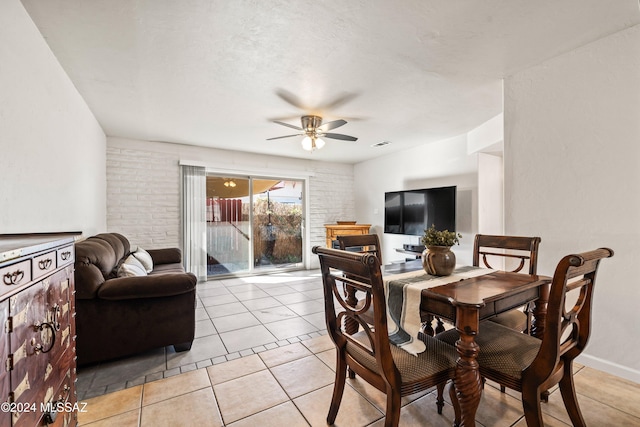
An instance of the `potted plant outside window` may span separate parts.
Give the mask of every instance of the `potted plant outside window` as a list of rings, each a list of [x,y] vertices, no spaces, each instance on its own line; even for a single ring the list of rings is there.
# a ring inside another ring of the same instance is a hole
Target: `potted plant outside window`
[[[459,239],[463,237],[460,233],[444,230],[437,230],[433,224],[432,226],[425,230],[424,234],[421,240],[422,244],[426,247],[422,255],[422,261],[423,267],[428,274],[436,276],[447,276],[451,274],[455,268],[456,260],[455,254],[451,251],[451,247],[455,244],[459,244]]]

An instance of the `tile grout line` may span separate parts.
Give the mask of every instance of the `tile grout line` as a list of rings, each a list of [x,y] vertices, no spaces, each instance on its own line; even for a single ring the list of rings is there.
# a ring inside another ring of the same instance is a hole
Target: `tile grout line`
[[[146,374],[140,377],[114,383],[108,384],[98,390],[93,389],[93,385],[96,373],[93,373],[88,387],[84,389],[79,397],[86,399],[86,396],[94,397],[116,391],[147,383],[162,378],[166,378],[200,368],[198,364],[206,364],[204,367],[233,360],[250,355],[259,353],[264,349],[269,351],[270,347],[275,348],[301,341],[313,336],[317,336],[326,335],[326,330],[317,327],[297,313],[295,319],[301,319],[313,326],[316,330],[305,334],[291,337],[264,344],[254,347],[250,347],[234,352],[229,352],[226,344],[221,340],[226,353],[216,357],[208,358],[198,361],[192,362],[169,369],[168,362],[168,347],[164,347],[165,366],[164,370]],[[322,284],[318,281],[318,277],[310,276],[304,276],[294,281],[299,285],[306,285],[303,290],[298,290],[291,288],[291,293],[303,294],[321,288]],[[239,286],[257,286],[260,291],[268,294],[268,298],[272,298],[278,301],[279,305],[274,307],[286,307],[289,305],[282,302],[269,293],[264,285],[261,287],[252,283],[248,283],[237,285],[227,285],[224,280],[218,279],[222,288],[230,295],[236,296],[230,289]],[[204,320],[209,320],[217,334],[210,334],[221,336],[215,325],[214,320],[207,309],[202,302],[202,297],[196,293],[197,303],[197,308],[203,308],[209,319],[201,319]],[[260,320],[244,303],[251,300],[238,301],[241,305],[259,321],[259,325],[254,326],[263,326],[266,324]],[[300,303],[315,301],[315,299],[306,299]],[[288,286],[290,285],[272,284],[277,287]],[[193,369],[184,369],[189,366],[193,365]],[[216,282],[216,280],[205,282],[206,283]],[[256,347],[261,351],[255,351]],[[275,323],[276,321],[266,323]],[[221,361],[219,358],[225,358]]]
[[[214,396],[220,417],[223,422],[223,427],[225,424],[223,418],[222,411],[219,405],[217,396],[215,390],[215,386],[212,382],[207,367],[197,369],[205,369],[209,385],[196,390],[189,391],[179,395],[174,395],[163,400],[169,400],[181,395],[192,393],[193,391],[202,390],[210,388]],[[294,403],[293,398],[289,396],[289,395],[277,379],[273,374],[271,370],[272,367],[269,367],[265,365],[265,368],[262,370],[267,370],[273,377],[278,384],[283,390],[287,396],[287,401],[274,405],[259,412],[265,411],[286,403],[289,402]],[[145,384],[142,384],[140,399],[140,403],[138,415],[138,426],[141,426],[142,414],[143,408],[145,407],[144,402]],[[308,347],[304,347],[311,351],[311,355],[306,357],[314,356],[323,363],[325,363],[321,359],[317,357],[317,353],[312,352]],[[304,416],[297,406],[295,407],[301,415],[305,420],[310,425],[308,421]],[[159,402],[154,402],[146,406],[148,406],[162,402],[163,401],[157,401]],[[256,355],[260,358],[259,353],[255,353],[248,356]],[[247,418],[256,414],[252,414],[242,418],[243,419]],[[273,366],[278,366],[290,362],[286,362]],[[306,339],[312,339],[317,337],[309,337]],[[317,390],[315,390],[305,393],[306,394],[310,393]],[[238,378],[234,378],[228,381],[232,381]],[[227,382],[227,381],[220,383],[221,384]],[[262,362],[264,362],[261,357]],[[240,420],[236,420],[235,422]]]
[[[220,407],[219,400],[216,394],[214,385],[211,376],[209,375],[208,366],[207,368],[203,368],[207,371],[207,375],[211,389],[216,405],[220,419],[222,423],[222,427],[226,426],[223,416],[222,412],[222,408]]]
[[[307,335],[297,336],[295,341],[282,340],[272,343],[264,344],[264,346],[271,345],[277,345],[277,347],[271,348],[266,347],[262,351],[244,355],[239,352],[230,353],[216,357],[215,359],[224,358],[226,360],[213,361],[214,358],[205,359],[198,362],[194,362],[196,369],[205,369],[209,366],[217,365],[223,363],[254,355],[258,355],[261,352],[283,347],[299,342],[316,337],[310,337],[308,333]],[[173,376],[193,371],[193,369],[184,372],[180,369],[185,366],[192,365],[191,364],[183,365],[178,367],[152,373],[139,378],[145,378],[141,384],[135,381],[137,378],[127,381],[123,388],[109,390],[109,387],[122,384],[121,382],[109,384],[99,388],[103,389],[103,393],[94,395],[89,398],[99,397],[98,396],[134,387],[138,385],[143,385],[161,379],[169,378]],[[207,360],[211,361],[211,365],[201,367],[197,367],[197,363],[206,362]],[[168,376],[164,375],[168,372],[176,370],[177,368],[179,372],[172,373]],[[162,378],[154,378],[153,376],[162,372]],[[328,335],[317,330],[318,336]],[[83,393],[86,394],[93,389],[89,388]],[[227,356],[231,356],[237,354],[237,357],[228,358]],[[83,395],[82,400],[87,399]],[[93,384],[94,377],[91,381]]]

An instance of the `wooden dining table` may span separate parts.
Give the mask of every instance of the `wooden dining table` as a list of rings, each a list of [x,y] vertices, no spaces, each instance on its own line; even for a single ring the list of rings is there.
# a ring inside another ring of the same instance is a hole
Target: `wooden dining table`
[[[482,387],[477,357],[481,349],[475,341],[475,337],[479,332],[479,325],[481,321],[531,302],[534,304],[532,327],[532,334],[541,338],[543,334],[551,277],[499,271],[490,271],[485,274],[461,280],[454,275],[451,282],[421,290],[420,310],[442,318],[454,324],[460,336],[455,346],[459,355],[454,381],[454,385],[461,412],[461,426],[475,426],[475,416],[481,397]],[[394,274],[405,271],[410,271],[413,267],[406,267],[395,270],[389,268],[383,274],[389,282],[390,287],[394,285]]]

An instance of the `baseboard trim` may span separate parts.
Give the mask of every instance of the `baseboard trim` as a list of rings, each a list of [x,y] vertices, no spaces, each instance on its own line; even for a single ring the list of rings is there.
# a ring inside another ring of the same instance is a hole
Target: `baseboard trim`
[[[575,359],[576,362],[602,371],[634,382],[640,384],[640,371],[603,359],[583,353]]]

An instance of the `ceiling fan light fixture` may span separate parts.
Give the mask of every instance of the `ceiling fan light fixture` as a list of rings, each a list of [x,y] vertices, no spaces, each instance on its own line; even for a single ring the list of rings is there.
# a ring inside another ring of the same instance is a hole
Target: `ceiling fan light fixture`
[[[312,152],[325,146],[325,141],[320,137],[348,141],[357,141],[358,138],[351,136],[327,131],[329,131],[347,124],[346,120],[338,119],[323,124],[321,116],[301,116],[301,127],[291,125],[287,123],[274,120],[274,122],[281,125],[299,130],[299,134],[288,135],[271,138],[267,138],[267,140],[274,140],[299,136],[303,136],[301,143],[303,149]]]
[[[312,138],[308,136],[305,136],[302,141],[301,144],[302,144],[302,148],[307,151],[313,151],[316,147],[316,145]]]
[[[325,144],[325,141],[320,138],[313,136],[305,136],[302,141],[302,148],[305,150],[313,152],[313,151],[317,149],[321,149]]]

